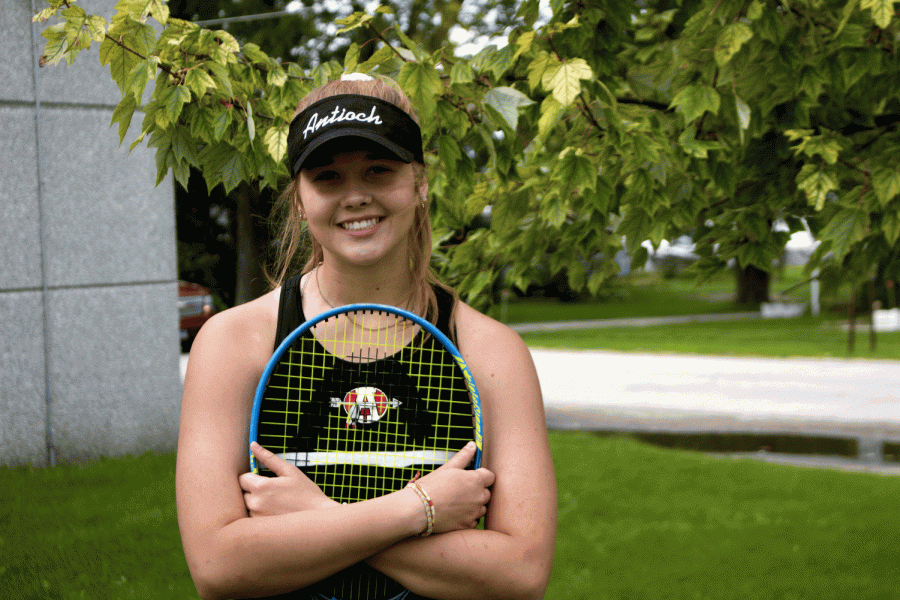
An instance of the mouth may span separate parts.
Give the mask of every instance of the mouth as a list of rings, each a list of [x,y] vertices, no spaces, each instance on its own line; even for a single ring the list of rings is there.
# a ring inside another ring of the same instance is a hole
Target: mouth
[[[368,229],[376,226],[382,219],[382,217],[372,217],[367,219],[350,221],[346,221],[339,224],[343,229],[350,231],[358,231]]]

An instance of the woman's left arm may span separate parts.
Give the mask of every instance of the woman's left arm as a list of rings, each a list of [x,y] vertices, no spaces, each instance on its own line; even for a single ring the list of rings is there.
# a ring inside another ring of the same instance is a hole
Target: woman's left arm
[[[457,329],[461,350],[479,389],[485,426],[484,466],[496,474],[484,530],[463,530],[426,538],[414,538],[396,545],[368,559],[368,563],[422,596],[444,599],[469,598],[542,598],[550,575],[555,544],[557,504],[556,485],[549,448],[540,386],[530,353],[521,338],[508,328],[461,304],[457,315]]]

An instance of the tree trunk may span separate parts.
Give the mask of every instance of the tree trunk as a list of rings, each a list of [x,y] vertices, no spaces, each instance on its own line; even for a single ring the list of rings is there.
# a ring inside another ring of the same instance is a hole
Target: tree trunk
[[[253,221],[254,216],[252,208],[255,204],[254,200],[258,194],[257,189],[243,182],[233,193],[236,205],[236,264],[235,305],[242,304],[261,296],[266,290],[266,281],[262,266],[257,249],[257,243],[255,229]]]
[[[763,270],[751,265],[743,268],[736,264],[734,268],[736,287],[736,295],[735,299],[738,304],[754,305],[757,306],[763,302],[768,302],[770,298],[769,294],[771,277],[769,272]]]

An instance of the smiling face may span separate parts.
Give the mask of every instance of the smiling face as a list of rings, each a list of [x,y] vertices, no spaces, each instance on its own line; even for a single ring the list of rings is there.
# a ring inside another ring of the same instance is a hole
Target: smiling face
[[[410,237],[413,227],[416,206],[421,201],[416,189],[416,179],[412,164],[400,162],[376,148],[331,154],[326,152],[319,153],[305,164],[299,176],[299,197],[310,234],[322,247],[324,260],[342,262],[345,266],[368,267],[377,264],[408,266]]]

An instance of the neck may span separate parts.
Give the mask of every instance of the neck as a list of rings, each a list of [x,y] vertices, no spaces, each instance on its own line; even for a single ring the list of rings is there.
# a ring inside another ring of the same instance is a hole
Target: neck
[[[413,278],[411,272],[398,269],[386,269],[375,266],[368,268],[347,267],[326,261],[322,263],[312,272],[315,294],[325,305],[324,309],[355,303],[372,303],[385,304],[405,308],[413,308],[408,306],[413,288]]]

